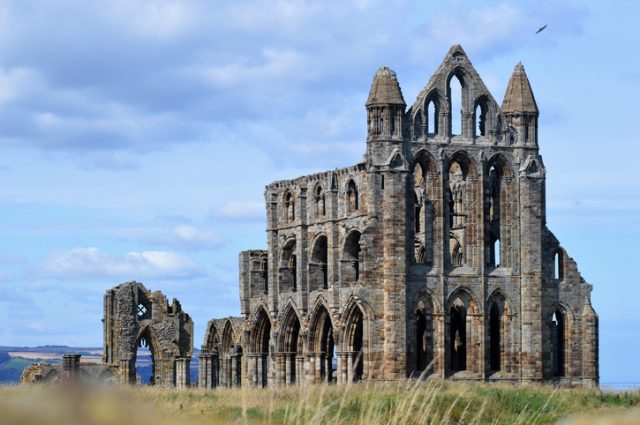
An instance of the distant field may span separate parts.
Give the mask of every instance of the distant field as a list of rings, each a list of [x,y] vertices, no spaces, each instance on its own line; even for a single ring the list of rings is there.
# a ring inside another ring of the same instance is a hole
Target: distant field
[[[270,389],[178,390],[144,387],[104,390],[65,387],[65,391],[41,386],[0,388],[0,417],[8,423],[29,425],[80,424],[120,425],[241,424],[311,424],[365,425],[452,424],[546,424],[559,423],[568,425],[640,424],[640,392],[617,393],[579,390],[559,390],[549,386],[516,386],[446,382],[404,382],[393,384],[359,384],[348,386],[313,386]]]
[[[30,360],[42,360],[44,361],[56,359],[62,359],[62,354],[53,353],[27,352],[24,351],[20,352],[9,352],[10,357],[17,357]],[[101,360],[101,355],[94,355],[92,356],[82,356],[81,359],[82,362],[93,362]]]
[[[9,361],[1,365],[0,366],[0,384],[15,383],[19,382],[20,377],[24,368],[33,362],[30,360],[19,358],[11,358]]]

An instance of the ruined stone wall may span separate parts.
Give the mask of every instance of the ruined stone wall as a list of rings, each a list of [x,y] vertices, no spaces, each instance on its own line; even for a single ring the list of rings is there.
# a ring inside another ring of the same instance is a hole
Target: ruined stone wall
[[[193,322],[187,313],[183,312],[180,304],[175,298],[171,304],[160,291],[150,292],[139,282],[129,282],[120,285],[106,292],[104,299],[105,313],[103,321],[104,329],[104,347],[103,362],[117,369],[121,383],[136,383],[135,365],[138,348],[143,345],[148,346],[153,358],[153,382],[158,385],[185,387],[189,387],[189,365],[193,348]]]
[[[519,63],[510,79],[502,106],[496,103],[460,46],[453,47],[408,111],[394,72],[385,67],[377,71],[367,103],[367,149],[363,162],[351,167],[272,183],[265,188],[268,250],[240,252],[240,291],[242,319],[233,319],[234,349],[243,353],[235,367],[242,371],[227,383],[266,386],[326,381],[342,383],[357,380],[398,380],[410,375],[475,380],[536,381],[553,380],[566,385],[598,385],[598,318],[590,303],[591,286],[580,276],[577,266],[546,227],[545,170],[538,148],[538,110],[525,70]],[[457,79],[461,86],[461,132],[453,134],[450,84]],[[214,335],[230,325],[229,321],[212,326],[203,347],[215,351]],[[214,376],[206,382],[222,382]]]

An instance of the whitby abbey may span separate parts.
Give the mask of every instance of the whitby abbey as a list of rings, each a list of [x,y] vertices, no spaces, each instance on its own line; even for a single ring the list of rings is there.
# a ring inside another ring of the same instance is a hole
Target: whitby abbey
[[[265,189],[267,249],[242,251],[239,258],[241,316],[209,321],[198,361],[198,386],[205,388],[247,386],[267,387],[322,382],[342,384],[361,380],[392,381],[409,377],[514,382],[554,382],[560,385],[594,387],[598,385],[598,317],[590,303],[591,285],[582,278],[576,264],[546,225],[545,168],[539,152],[538,127],[539,111],[524,67],[518,63],[509,81],[501,107],[492,97],[461,47],[454,46],[408,110],[395,72],[385,66],[376,72],[366,104],[367,148],[362,162],[349,167],[271,183]],[[194,325],[176,300],[170,305],[161,293],[150,293],[140,283],[130,282],[109,290],[105,296],[105,365],[118,382],[135,382],[135,355],[138,345],[148,345],[154,358],[154,383],[188,387]],[[461,113],[452,110],[453,85],[459,86]]]

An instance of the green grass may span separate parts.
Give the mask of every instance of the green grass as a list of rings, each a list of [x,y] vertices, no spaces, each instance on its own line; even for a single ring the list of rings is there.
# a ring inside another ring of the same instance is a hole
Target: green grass
[[[24,369],[29,365],[33,363],[33,360],[29,360],[21,358],[12,358],[1,366],[0,367],[0,384],[13,383],[19,382],[20,377]]]
[[[372,383],[347,386],[330,386],[322,385],[264,390],[260,389],[176,390],[151,387],[115,389],[34,386],[28,387],[0,387],[0,418],[19,418],[14,423],[44,425],[64,423],[69,425],[90,423],[102,425],[151,424],[155,425],[174,424],[345,424],[368,425],[453,424],[551,424],[569,416],[582,415],[582,419],[574,418],[565,423],[577,424],[608,423],[633,424],[640,423],[640,392],[619,393],[582,390],[557,389],[550,386],[516,386],[451,382],[410,382],[378,384]],[[626,422],[592,422],[608,416],[622,414]]]

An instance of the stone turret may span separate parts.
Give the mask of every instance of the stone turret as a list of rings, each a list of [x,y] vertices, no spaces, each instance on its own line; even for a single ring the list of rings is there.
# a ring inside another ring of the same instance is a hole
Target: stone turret
[[[378,69],[373,80],[369,96],[365,104],[368,112],[368,139],[387,139],[402,140],[402,119],[406,105],[395,72],[387,67],[382,67]]]
[[[501,110],[506,122],[514,128],[518,134],[517,144],[520,145],[537,147],[537,131],[539,111],[528,79],[522,64],[518,63],[515,68],[507,87]]]

